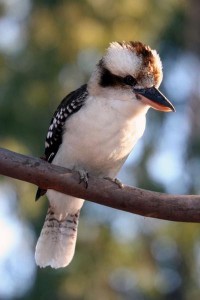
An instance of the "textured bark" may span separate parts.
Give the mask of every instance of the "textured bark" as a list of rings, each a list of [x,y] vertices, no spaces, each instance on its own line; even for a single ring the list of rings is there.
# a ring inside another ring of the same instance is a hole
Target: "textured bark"
[[[194,195],[172,195],[150,191],[128,186],[124,186],[122,189],[114,183],[106,179],[97,178],[92,176],[89,177],[89,185],[87,189],[85,188],[84,184],[79,184],[79,176],[77,172],[73,172],[65,168],[50,164],[40,159],[23,155],[4,149],[0,148],[0,174],[14,178],[32,183],[44,189],[52,189],[74,196],[86,199],[93,202],[114,208],[148,217],[157,218],[166,220],[188,222],[200,222],[200,196]]]

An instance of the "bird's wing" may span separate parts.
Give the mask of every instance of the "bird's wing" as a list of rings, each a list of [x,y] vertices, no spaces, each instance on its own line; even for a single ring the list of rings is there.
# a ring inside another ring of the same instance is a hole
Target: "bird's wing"
[[[46,138],[45,145],[45,155],[41,158],[51,163],[55,156],[62,142],[62,137],[65,123],[68,118],[79,110],[84,104],[86,98],[88,94],[87,88],[87,84],[85,84],[78,89],[72,92],[65,97],[60,104],[54,114],[49,127]],[[41,196],[45,194],[47,190],[45,190],[38,188],[36,195],[36,201]]]

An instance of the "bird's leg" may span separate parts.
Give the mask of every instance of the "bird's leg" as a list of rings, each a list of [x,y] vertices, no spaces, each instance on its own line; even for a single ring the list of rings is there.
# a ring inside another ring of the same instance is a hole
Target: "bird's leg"
[[[114,183],[120,188],[122,189],[124,186],[124,185],[118,178],[104,177],[104,179],[108,180]]]
[[[83,182],[85,186],[86,190],[88,187],[88,182],[89,176],[88,172],[82,169],[78,169],[77,172],[78,170],[79,178],[79,184]]]

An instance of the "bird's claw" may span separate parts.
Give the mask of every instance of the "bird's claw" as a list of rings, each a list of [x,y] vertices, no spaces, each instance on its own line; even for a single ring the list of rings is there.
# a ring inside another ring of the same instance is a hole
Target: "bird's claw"
[[[124,186],[124,185],[118,178],[104,177],[104,179],[108,180],[114,183],[120,188],[122,189]]]
[[[89,175],[87,171],[83,170],[78,170],[79,176],[79,184],[81,184],[83,182],[85,186],[86,190],[88,187],[88,183]]]

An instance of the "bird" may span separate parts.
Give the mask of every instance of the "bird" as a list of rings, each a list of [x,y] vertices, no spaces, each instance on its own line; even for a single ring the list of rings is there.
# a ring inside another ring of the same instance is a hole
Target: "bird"
[[[59,105],[52,118],[45,141],[45,152],[43,159],[50,163],[77,171],[80,175],[80,179],[87,187],[88,181],[88,174],[102,178],[109,178],[114,181],[117,174],[135,145],[144,133],[146,122],[146,114],[150,107],[159,111],[168,112],[175,111],[173,104],[160,92],[159,87],[163,78],[162,63],[158,53],[147,45],[138,41],[123,42],[111,42],[103,56],[97,64],[88,82],[66,96]],[[70,263],[74,255],[80,211],[82,207],[84,200],[49,189],[47,191],[39,187],[36,194],[36,200],[46,193],[49,202],[49,206],[44,224],[36,246],[35,255],[36,264],[42,268],[49,266],[55,269],[65,267]]]

